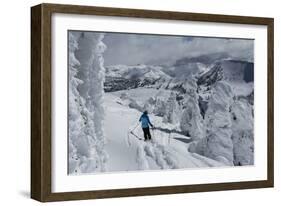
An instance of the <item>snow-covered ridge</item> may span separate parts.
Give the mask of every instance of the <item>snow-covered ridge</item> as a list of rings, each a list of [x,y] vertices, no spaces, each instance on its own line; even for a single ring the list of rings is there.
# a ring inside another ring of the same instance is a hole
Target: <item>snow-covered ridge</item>
[[[142,64],[142,65],[129,66],[125,65],[121,65],[107,66],[106,69],[106,73],[107,77],[121,77],[129,79],[146,78],[157,79],[162,78],[166,78],[169,76],[163,72],[161,66],[157,66],[147,65]]]
[[[254,67],[253,63],[244,61],[233,60],[229,58],[217,60],[209,64],[198,62],[201,58],[192,59],[192,61],[188,62],[189,58],[180,61],[182,64],[176,63],[174,65],[166,66],[140,65],[133,66],[119,65],[110,66],[106,67],[106,72],[105,91],[108,92],[143,87],[163,88],[177,90],[185,94],[184,82],[192,75],[198,79],[197,84],[202,85],[209,86],[223,79],[224,80],[237,85],[237,82],[242,84],[254,82]]]
[[[159,85],[159,83],[168,81],[170,78],[166,73],[162,71],[162,67],[158,66],[144,65],[129,66],[123,65],[117,65],[113,66],[110,66],[106,67],[106,72],[105,91],[108,92],[123,90],[127,89],[131,89],[140,87],[144,87],[154,85],[154,86]]]
[[[254,72],[253,63],[243,61],[227,60],[222,60],[210,65],[209,68],[199,75],[198,82],[199,85],[205,84],[206,85],[210,85],[222,79],[229,82],[244,82],[248,83],[249,82],[253,82],[254,78]]]

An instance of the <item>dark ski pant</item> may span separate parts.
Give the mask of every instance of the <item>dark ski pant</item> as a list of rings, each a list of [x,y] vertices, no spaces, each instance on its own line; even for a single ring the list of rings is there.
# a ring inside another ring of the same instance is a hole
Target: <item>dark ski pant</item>
[[[144,137],[145,140],[150,140],[151,139],[151,135],[150,132],[149,127],[145,128],[141,128],[143,129]]]

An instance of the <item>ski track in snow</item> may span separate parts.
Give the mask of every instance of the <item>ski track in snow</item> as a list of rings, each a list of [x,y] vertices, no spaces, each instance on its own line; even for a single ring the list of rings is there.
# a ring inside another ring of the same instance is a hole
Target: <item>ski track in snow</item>
[[[216,161],[210,159],[196,154],[188,153],[188,144],[172,138],[168,141],[169,134],[159,130],[151,131],[152,135],[152,140],[147,142],[138,139],[127,132],[131,130],[138,124],[138,120],[141,113],[138,111],[117,103],[120,100],[115,96],[107,92],[105,95],[106,114],[105,123],[105,134],[107,138],[107,143],[105,148],[109,155],[109,159],[107,165],[107,171],[111,172],[116,171],[125,171],[148,170],[170,169],[189,168],[203,167],[222,166],[221,164]],[[159,126],[167,126],[162,123],[159,119],[160,118],[150,114],[152,122]],[[139,124],[133,132],[142,139],[142,131]]]

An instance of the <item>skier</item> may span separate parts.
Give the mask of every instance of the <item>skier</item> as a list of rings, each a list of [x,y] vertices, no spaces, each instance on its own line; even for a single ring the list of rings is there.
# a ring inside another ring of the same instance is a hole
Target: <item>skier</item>
[[[154,127],[150,121],[148,116],[148,112],[146,111],[144,111],[139,120],[139,122],[141,122],[144,135],[145,141],[147,140],[151,140],[151,136],[149,128],[150,125],[153,128]]]

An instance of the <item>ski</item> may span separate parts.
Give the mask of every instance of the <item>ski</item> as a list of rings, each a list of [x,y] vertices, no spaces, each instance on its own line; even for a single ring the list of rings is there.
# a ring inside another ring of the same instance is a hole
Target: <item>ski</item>
[[[136,138],[140,140],[145,140],[139,137],[135,134],[134,135],[133,131],[130,131],[130,135],[131,134]]]

